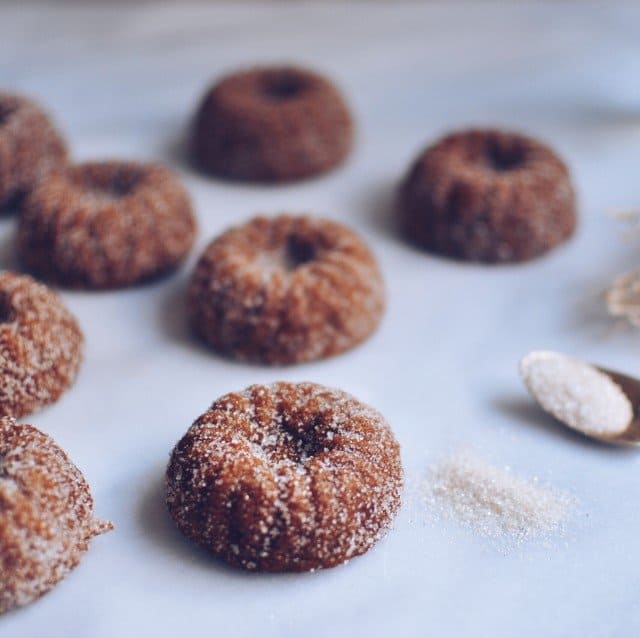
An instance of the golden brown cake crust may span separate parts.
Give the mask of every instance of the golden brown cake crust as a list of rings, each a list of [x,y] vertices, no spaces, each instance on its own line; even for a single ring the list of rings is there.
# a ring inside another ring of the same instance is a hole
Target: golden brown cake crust
[[[189,197],[176,175],[162,165],[131,162],[108,161],[81,164],[50,174],[39,182],[26,201],[19,220],[18,239],[18,255],[25,267],[43,279],[64,286],[97,289],[124,287],[154,278],[173,270],[186,256],[195,240],[196,224]]]
[[[93,499],[83,475],[51,438],[30,425],[20,424],[9,418],[1,418],[0,423],[0,574],[0,613],[31,602],[48,591],[75,567],[88,547],[91,538],[111,528],[111,524],[95,519],[93,515]]]
[[[186,536],[232,565],[263,571],[304,571],[335,566],[370,549],[390,526],[400,505],[403,476],[399,446],[387,422],[378,412],[344,392],[311,383],[281,383],[258,385],[221,397],[192,426],[173,451],[167,473],[167,501],[171,516]]]
[[[30,277],[0,270],[0,416],[20,417],[56,401],[75,381],[82,359],[83,335],[75,318],[55,293]]]
[[[191,324],[195,333],[221,353],[240,359],[270,364],[289,364],[329,357],[351,348],[366,339],[376,329],[384,310],[384,284],[376,261],[366,244],[355,232],[335,222],[310,217],[281,215],[273,218],[258,217],[241,226],[230,229],[209,244],[197,264],[189,286],[187,303]]]
[[[40,106],[31,100],[21,96],[0,92],[0,210],[14,203],[31,189],[39,178],[54,168],[58,168],[66,163],[67,153],[66,144],[47,115]]]
[[[349,153],[353,142],[353,124],[349,110],[340,92],[329,80],[314,72],[296,67],[269,67],[254,69],[229,75],[210,89],[203,99],[196,115],[192,137],[192,148],[197,163],[205,172],[232,179],[275,182],[305,178],[322,173],[340,164]]]
[[[431,251],[455,258],[483,262],[513,262],[529,260],[546,252],[572,236],[576,223],[575,198],[567,167],[552,149],[532,138],[518,134],[496,130],[469,130],[451,134],[425,150],[416,160],[401,188],[399,211],[403,232],[410,241]]]

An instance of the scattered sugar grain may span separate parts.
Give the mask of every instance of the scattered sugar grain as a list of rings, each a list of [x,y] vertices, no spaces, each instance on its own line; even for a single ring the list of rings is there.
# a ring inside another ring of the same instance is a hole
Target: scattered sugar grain
[[[524,384],[543,409],[568,426],[585,434],[604,436],[618,434],[626,430],[633,417],[633,406],[620,387],[608,376],[587,363],[570,356],[550,351],[534,351],[525,356],[520,363],[520,371]]]
[[[564,526],[577,503],[572,496],[539,483],[537,479],[528,480],[514,474],[508,466],[504,468],[491,465],[472,452],[467,450],[458,452],[432,466],[420,489],[423,503],[427,506],[430,515],[436,518],[455,518],[481,536],[510,543],[536,539],[546,539],[564,534]]]

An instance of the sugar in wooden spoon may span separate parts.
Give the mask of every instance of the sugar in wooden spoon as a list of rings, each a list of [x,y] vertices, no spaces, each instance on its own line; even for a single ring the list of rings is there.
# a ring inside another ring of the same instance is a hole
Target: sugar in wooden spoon
[[[640,445],[640,421],[635,407],[640,405],[640,381],[613,371],[597,367],[571,356],[551,351],[532,351],[520,361],[520,373],[526,387],[542,408],[566,426],[594,439],[620,445]]]

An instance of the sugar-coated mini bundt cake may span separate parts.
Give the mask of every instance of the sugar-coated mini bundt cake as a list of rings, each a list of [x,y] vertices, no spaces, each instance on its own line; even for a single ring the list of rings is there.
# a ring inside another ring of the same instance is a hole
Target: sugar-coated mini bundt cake
[[[66,163],[67,153],[66,144],[43,109],[32,100],[5,92],[0,92],[0,210],[12,204],[29,191],[40,177],[49,171]]]
[[[523,135],[496,130],[469,130],[449,135],[427,149],[417,158],[401,188],[399,211],[403,231],[409,240],[431,251],[455,258],[484,262],[513,262],[529,260],[546,252],[571,236],[576,224],[575,197],[567,167],[552,149],[536,140]]]
[[[78,563],[89,546],[91,538],[112,528],[111,524],[94,518],[92,494],[82,474],[65,453],[51,438],[30,425],[18,424],[11,418],[1,418],[0,423],[0,575],[0,613],[31,602],[48,591],[69,573]]]
[[[353,125],[350,112],[339,90],[327,78],[308,70],[291,66],[258,68],[229,75],[209,90],[203,99],[196,115],[192,136],[192,147],[196,161],[203,170],[211,174],[233,179],[275,182],[299,179],[323,173],[341,163],[350,151],[353,141]]]
[[[188,194],[175,174],[162,165],[131,162],[109,161],[80,164],[50,174],[41,180],[27,199],[19,219],[18,240],[18,256],[27,269],[43,279],[65,286],[98,289],[123,287],[155,278],[172,270],[185,258],[195,240],[196,224]]]
[[[336,222],[304,216],[281,215],[273,218],[257,217],[241,226],[230,229],[209,244],[197,264],[189,286],[187,303],[191,324],[196,334],[221,353],[240,359],[271,364],[289,364],[329,357],[351,348],[366,339],[377,327],[384,310],[384,285],[376,260],[363,240],[351,230]]]
[[[30,277],[0,270],[0,416],[20,417],[56,401],[75,381],[82,359],[83,335],[75,318],[55,293]]]
[[[400,505],[403,474],[398,443],[385,419],[378,412],[344,392],[311,383],[258,385],[220,397],[191,427],[173,451],[167,473],[167,501],[171,516],[184,535],[230,564],[248,569],[276,572],[310,570],[335,566],[369,550],[390,526]]]

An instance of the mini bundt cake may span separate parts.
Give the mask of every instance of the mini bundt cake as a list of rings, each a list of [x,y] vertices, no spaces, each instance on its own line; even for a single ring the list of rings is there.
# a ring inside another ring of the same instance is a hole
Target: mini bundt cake
[[[55,293],[30,277],[0,270],[0,416],[20,417],[54,402],[74,383],[82,360],[83,336],[77,321]]]
[[[331,81],[316,73],[302,68],[286,66],[254,69],[229,75],[209,90],[203,99],[196,115],[192,136],[192,147],[196,162],[207,173],[231,179],[270,182],[279,182],[304,178],[323,173],[341,163],[349,153],[353,142],[353,125],[350,112],[341,94]]]
[[[79,562],[93,537],[112,528],[111,523],[94,519],[92,493],[81,472],[51,438],[30,425],[18,424],[11,418],[1,418],[0,423],[0,574],[0,614],[31,602],[47,592],[69,573]]]
[[[484,262],[515,262],[529,260],[546,252],[572,236],[576,223],[575,197],[567,167],[552,149],[532,138],[517,134],[495,130],[469,130],[449,135],[424,151],[415,162],[401,188],[399,212],[403,232],[410,241],[433,252],[459,259]]]
[[[41,180],[26,200],[19,219],[18,238],[18,256],[27,269],[39,277],[63,286],[96,289],[125,287],[158,277],[172,270],[186,257],[195,240],[196,224],[188,194],[177,177],[169,169],[157,164],[109,161],[81,164],[51,173]]]
[[[220,353],[239,359],[270,364],[291,364],[328,357],[350,349],[364,340],[376,329],[384,310],[384,285],[376,260],[363,240],[353,231],[333,221],[303,216],[281,215],[273,218],[258,217],[241,226],[230,229],[209,244],[197,264],[188,289],[187,308],[194,332]]]
[[[29,99],[0,91],[0,210],[11,206],[29,192],[39,178],[54,168],[58,168],[66,163],[67,151],[65,142],[41,107]]]
[[[173,451],[167,473],[167,502],[172,518],[185,536],[230,564],[252,570],[276,572],[313,570],[338,565],[369,550],[391,525],[400,505],[403,476],[398,443],[385,419],[378,412],[344,392],[311,383],[280,383],[267,386],[259,385],[221,397],[191,427]]]

